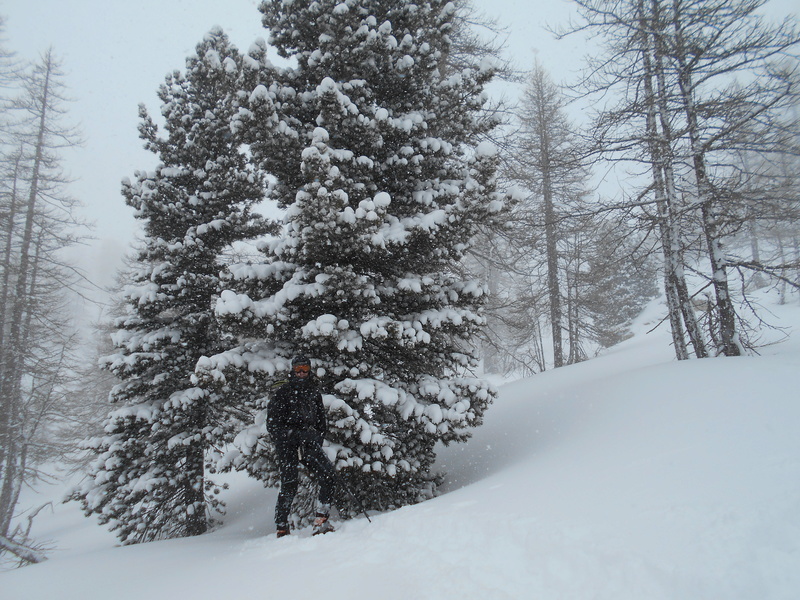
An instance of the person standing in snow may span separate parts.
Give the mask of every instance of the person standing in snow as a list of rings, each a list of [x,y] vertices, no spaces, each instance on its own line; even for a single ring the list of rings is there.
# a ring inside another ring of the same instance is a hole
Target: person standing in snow
[[[328,519],[336,481],[334,467],[322,449],[323,437],[327,429],[326,417],[321,394],[311,370],[310,361],[302,355],[293,359],[289,381],[279,388],[267,406],[267,429],[275,448],[281,483],[275,511],[275,519],[278,538],[289,534],[288,519],[292,503],[297,491],[299,479],[299,463],[303,464],[320,485],[314,524],[314,534],[325,533],[333,529]]]

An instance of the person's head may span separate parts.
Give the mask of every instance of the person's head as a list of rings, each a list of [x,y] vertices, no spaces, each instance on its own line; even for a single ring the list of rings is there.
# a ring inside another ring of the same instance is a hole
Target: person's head
[[[298,355],[292,361],[292,376],[299,379],[304,380],[310,378],[311,367],[308,358],[303,355]]]

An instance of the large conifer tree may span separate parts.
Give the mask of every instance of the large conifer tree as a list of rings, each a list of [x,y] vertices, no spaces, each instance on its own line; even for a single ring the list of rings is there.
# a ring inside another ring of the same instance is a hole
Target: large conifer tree
[[[263,408],[267,386],[280,376],[292,353],[307,353],[320,380],[331,427],[329,453],[345,480],[360,491],[366,505],[380,510],[419,501],[433,495],[439,479],[431,472],[436,442],[465,441],[470,428],[479,425],[493,394],[489,384],[473,376],[476,365],[472,341],[482,323],[483,284],[459,277],[459,265],[479,225],[502,206],[494,187],[495,154],[490,146],[477,141],[490,124],[478,119],[492,67],[476,64],[454,73],[445,73],[455,8],[448,2],[321,1],[310,3],[264,2],[260,7],[278,53],[296,61],[296,68],[270,72],[274,80],[251,91],[249,111],[242,111],[241,128],[249,132],[252,151],[277,180],[272,194],[287,209],[285,236],[267,247],[265,263],[234,268],[232,289],[222,294],[216,313],[241,334],[262,339],[217,356],[205,365],[209,380],[252,382],[241,374],[263,374],[251,395]],[[261,414],[253,427],[239,436],[240,453],[229,459],[271,484],[277,481]]]
[[[236,415],[236,407],[197,387],[192,375],[199,357],[219,352],[221,343],[213,317],[213,296],[217,294],[222,255],[233,243],[265,233],[267,223],[251,211],[263,197],[263,178],[253,169],[230,129],[243,58],[220,30],[212,30],[196,48],[196,55],[187,59],[185,75],[176,70],[159,89],[166,132],[165,138],[142,106],[140,133],[147,149],[157,155],[160,163],[154,172],[137,172],[135,181],[123,182],[123,195],[144,226],[144,238],[124,293],[129,313],[118,320],[114,340],[118,351],[106,359],[106,365],[122,382],[112,391],[111,400],[119,406],[107,417],[104,436],[91,440],[90,446],[97,454],[89,482],[73,496],[82,502],[86,514],[98,513],[101,523],[109,522],[124,544],[203,533],[208,528],[210,508],[220,508],[205,470],[205,451],[225,441]]]

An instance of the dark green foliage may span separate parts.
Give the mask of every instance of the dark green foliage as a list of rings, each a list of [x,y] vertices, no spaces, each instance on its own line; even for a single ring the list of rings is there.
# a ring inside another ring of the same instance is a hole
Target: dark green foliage
[[[107,418],[104,435],[88,442],[97,457],[91,469],[92,479],[73,496],[82,502],[86,514],[97,513],[101,523],[110,523],[124,544],[203,533],[209,525],[209,510],[221,508],[213,493],[216,489],[205,473],[205,452],[227,441],[242,409],[198,387],[193,375],[199,358],[218,352],[224,343],[213,318],[213,298],[218,292],[223,253],[233,244],[265,233],[270,227],[251,210],[263,197],[263,177],[252,168],[231,131],[231,120],[237,108],[235,92],[241,84],[242,58],[220,30],[214,30],[197,46],[196,55],[187,59],[186,73],[173,72],[159,89],[167,137],[160,137],[155,124],[142,106],[140,132],[147,148],[159,157],[160,163],[153,173],[137,172],[135,181],[123,182],[123,195],[143,224],[145,236],[123,293],[128,313],[117,320],[118,331],[113,335],[117,352],[105,359],[105,366],[121,380],[110,396],[117,407]]]
[[[492,68],[476,64],[457,73],[444,73],[454,10],[447,2],[318,2],[310,3],[263,2],[261,9],[279,54],[296,60],[296,67],[280,71],[269,66],[257,52],[249,64],[262,64],[260,85],[243,93],[251,100],[236,124],[262,167],[274,175],[273,198],[287,209],[285,236],[266,247],[264,264],[233,267],[230,290],[223,293],[216,312],[222,321],[242,337],[265,341],[248,343],[216,356],[204,366],[210,389],[229,388],[231,394],[249,397],[255,406],[263,409],[271,381],[283,375],[293,352],[308,355],[321,382],[329,418],[329,453],[345,480],[359,492],[368,508],[387,509],[432,497],[439,481],[432,471],[435,444],[466,440],[494,396],[488,384],[472,375],[477,364],[471,342],[482,324],[483,284],[461,278],[459,267],[479,223],[489,220],[502,204],[494,188],[495,153],[475,141],[491,124],[477,118],[483,102],[482,88],[492,77]],[[261,416],[237,438],[239,449],[222,463],[246,469],[269,484],[276,483],[275,468]]]

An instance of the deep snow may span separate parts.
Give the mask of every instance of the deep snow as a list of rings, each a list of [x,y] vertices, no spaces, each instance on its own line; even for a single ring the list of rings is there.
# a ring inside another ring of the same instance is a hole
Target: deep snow
[[[645,336],[657,320],[658,306],[642,315],[634,338],[593,360],[504,385],[484,424],[468,444],[441,449],[439,463],[448,473],[446,493],[431,501],[389,513],[343,523],[337,533],[311,538],[307,531],[277,541],[271,519],[276,494],[239,474],[229,475],[228,514],[220,529],[200,537],[116,548],[113,535],[80,515],[77,504],[57,505],[38,516],[33,535],[52,540],[58,548],[45,563],[0,574],[0,596],[3,600],[229,598],[320,599],[600,599],[800,599],[800,310],[796,295],[788,305],[778,306],[765,294],[775,321],[794,331],[791,338],[765,348],[758,357],[673,361],[665,326]],[[64,488],[45,489],[43,495],[58,498]]]

